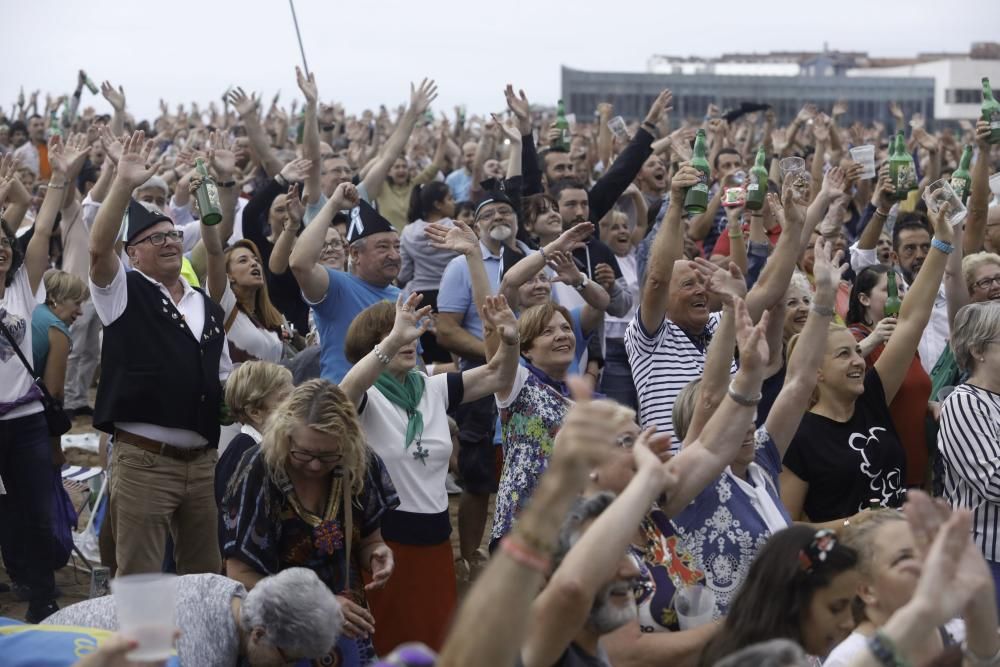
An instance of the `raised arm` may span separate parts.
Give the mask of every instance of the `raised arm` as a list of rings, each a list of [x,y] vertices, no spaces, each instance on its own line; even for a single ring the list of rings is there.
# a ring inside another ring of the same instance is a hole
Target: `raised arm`
[[[246,129],[249,141],[265,173],[269,176],[273,177],[279,173],[282,167],[282,163],[275,155],[266,133],[262,127],[258,113],[258,100],[252,96],[248,96],[241,87],[236,87],[228,92],[227,100],[236,110]]]
[[[953,232],[945,207],[936,214],[930,214],[935,233],[935,242],[909,290],[900,311],[898,323],[883,352],[874,365],[883,386],[887,404],[892,402],[909,368],[924,330],[930,318],[936,296],[942,280],[948,256],[952,250]],[[937,245],[938,241],[950,250],[946,254]]]
[[[312,161],[306,176],[304,187],[306,199],[309,203],[317,202],[320,191],[320,182],[321,170],[319,129],[317,119],[317,111],[318,91],[315,79],[315,75],[312,71],[306,77],[297,66],[296,75],[298,85],[305,98],[304,115],[304,126],[302,148],[302,157]]]
[[[555,252],[550,255],[549,265],[556,273],[555,279],[576,289],[580,294],[584,301],[581,317],[581,326],[586,336],[598,328],[611,300],[609,291],[596,280],[587,279],[579,269],[571,253],[567,252]],[[609,266],[605,274],[611,272],[611,278],[613,282],[613,274]]]
[[[805,326],[800,334],[788,363],[788,369],[783,386],[768,415],[765,425],[782,458],[797,430],[803,416],[809,408],[812,394],[817,382],[817,372],[822,363],[826,349],[827,332],[835,314],[836,291],[843,273],[848,266],[841,263],[842,256],[839,252],[831,258],[832,244],[818,238],[815,245],[814,275],[816,282],[816,291]]]
[[[532,606],[531,621],[521,654],[524,667],[550,667],[555,664],[582,627],[591,611],[595,597],[621,562],[641,520],[657,497],[665,493],[669,495],[679,482],[676,473],[668,461],[665,465],[649,446],[655,438],[650,430],[641,435],[634,448],[636,474],[622,493],[596,518],[570,550]],[[607,434],[607,426],[592,425]]]
[[[463,404],[504,391],[508,393],[514,382],[519,361],[520,341],[516,317],[503,296],[487,296],[480,308],[487,345],[489,360],[487,364],[463,372]]]
[[[349,183],[341,183],[333,194],[313,220],[305,229],[292,249],[289,264],[293,274],[307,300],[314,303],[321,301],[326,294],[329,287],[329,272],[320,262],[327,230],[335,214],[345,208],[355,206],[360,200],[357,188]]]
[[[784,206],[780,203],[777,196],[769,193],[767,197],[767,205],[783,229],[773,254],[769,258],[752,290],[747,295],[747,305],[752,318],[757,321],[764,312],[783,298],[800,253],[800,239],[803,221],[798,209],[792,201],[792,191],[789,187],[784,194]]]
[[[524,91],[520,90],[516,96],[512,84],[507,84],[504,92],[508,108],[517,120],[517,126],[522,136],[521,149],[522,154],[521,158],[524,181],[522,194],[526,196],[543,192],[542,177],[533,135],[533,126],[530,114],[530,104]]]
[[[4,219],[12,230],[18,230],[26,214],[32,203],[31,195],[17,176],[16,172],[20,165],[13,152],[9,152],[0,158],[0,186],[3,190],[3,194],[0,198],[0,205],[5,205],[3,211]]]
[[[966,255],[981,251],[983,246],[991,196],[991,192],[989,188],[990,166],[990,157],[991,145],[987,142],[991,131],[988,123],[981,119],[976,123],[975,138],[978,149],[978,156],[973,166],[971,177],[970,194],[968,201],[968,211],[965,222],[965,230],[964,249]]]
[[[465,597],[437,662],[438,667],[466,667],[470,665],[514,665],[531,622],[531,606],[549,573],[545,563],[555,550],[561,525],[568,511],[585,486],[588,473],[603,462],[613,450],[608,444],[616,437],[614,416],[616,408],[608,402],[584,402],[581,396],[574,394],[577,403],[568,413],[558,434],[549,467],[541,477],[532,498],[505,541],[512,543],[512,547],[501,546]],[[520,557],[527,552],[530,558]]]
[[[651,249],[645,284],[642,289],[640,311],[640,322],[648,334],[655,332],[663,322],[666,315],[669,289],[674,263],[683,257],[683,226],[682,216],[684,196],[687,188],[699,182],[700,173],[686,162],[672,178],[670,203],[661,228],[657,234]]]
[[[402,152],[418,120],[426,111],[437,96],[437,89],[434,80],[424,79],[418,88],[411,83],[410,103],[376,160],[364,177],[362,184],[363,188],[372,199],[376,198],[380,192],[389,170],[393,163]]]
[[[304,209],[298,184],[293,184],[288,191],[286,201],[287,216],[280,235],[276,240],[268,262],[268,270],[275,275],[282,275],[288,270],[290,256],[300,228],[304,214]]]
[[[132,191],[151,177],[155,172],[155,167],[148,163],[153,146],[153,141],[145,141],[145,134],[141,130],[132,134],[123,147],[115,178],[104,201],[98,210],[90,236],[90,277],[93,283],[99,287],[108,287],[120,268],[120,261],[115,253],[115,246],[122,223],[123,216],[128,207]]]
[[[392,359],[402,347],[414,342],[427,330],[431,306],[419,307],[423,297],[417,293],[412,294],[405,300],[401,292],[396,300],[396,313],[393,327],[389,334],[378,344],[378,350],[373,349],[350,369],[340,383],[340,387],[355,406],[359,407],[367,391],[371,387],[386,368],[386,364],[380,360],[380,355]]]
[[[504,295],[514,307],[519,307],[518,298],[518,289],[535,276],[554,258],[556,253],[571,253],[576,249],[584,247],[586,239],[594,232],[595,227],[591,222],[577,224],[565,231],[553,241],[539,249],[539,252],[530,254],[516,263],[503,274],[499,288],[499,293]],[[576,280],[578,285],[582,275]]]
[[[101,85],[101,94],[111,105],[113,109],[113,114],[111,122],[111,132],[116,136],[121,136],[125,131],[125,112],[126,100],[124,91],[122,86],[119,86],[117,91],[109,81],[104,81]]]
[[[598,122],[596,148],[598,160],[603,164],[605,169],[610,167],[613,150],[613,136],[608,125],[614,111],[612,103],[603,102],[598,104],[597,110]]]
[[[895,191],[895,186],[890,182],[888,162],[879,170],[877,183],[870,204],[876,208],[871,219],[864,228],[858,240],[858,250],[874,250],[881,235],[890,210],[893,204],[892,197]]]
[[[672,494],[662,508],[668,516],[674,516],[684,509],[708,484],[715,480],[732,461],[741,447],[755,410],[755,401],[759,401],[765,366],[769,356],[766,340],[769,314],[765,313],[754,327],[744,300],[738,298],[735,302],[736,335],[741,364],[740,368],[730,383],[728,392],[695,441],[688,443],[671,461],[680,481]],[[740,403],[733,399],[734,394],[740,398]]]

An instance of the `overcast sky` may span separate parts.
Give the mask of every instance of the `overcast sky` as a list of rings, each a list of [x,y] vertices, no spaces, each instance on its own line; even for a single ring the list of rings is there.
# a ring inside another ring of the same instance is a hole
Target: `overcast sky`
[[[476,2],[472,0],[296,0],[296,8],[309,67],[316,73],[322,100],[338,99],[351,111],[406,101],[409,81],[429,75],[439,83],[438,112],[464,102],[473,113],[502,109],[502,88],[508,81],[525,89],[533,102],[553,103],[559,95],[560,66],[607,71],[643,71],[650,54],[714,56],[731,51],[819,50],[826,41],[831,49],[868,51],[872,56],[907,56],[919,51],[967,51],[972,41],[1000,41],[1000,0],[952,0],[941,4],[922,0],[797,0],[682,2],[675,0],[608,0]],[[142,119],[155,115],[159,97],[174,103],[217,99],[230,84],[264,92],[267,99],[280,89],[284,104],[297,92],[293,69],[301,60],[287,0],[88,0],[4,0],[4,37],[0,42],[0,101],[8,111],[20,88],[69,93],[82,66],[96,82],[106,79],[124,86],[130,110]],[[84,91],[84,103],[109,111],[107,102]]]

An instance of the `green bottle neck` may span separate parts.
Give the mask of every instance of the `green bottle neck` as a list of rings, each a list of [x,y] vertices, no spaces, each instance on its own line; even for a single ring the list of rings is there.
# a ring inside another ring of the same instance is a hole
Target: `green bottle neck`
[[[961,170],[968,171],[971,163],[972,155],[972,149],[970,146],[966,146],[963,151],[960,161],[959,169]]]

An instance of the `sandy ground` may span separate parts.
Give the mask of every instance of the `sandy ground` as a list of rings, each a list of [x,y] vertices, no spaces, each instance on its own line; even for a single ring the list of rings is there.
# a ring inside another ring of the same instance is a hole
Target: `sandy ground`
[[[62,595],[57,601],[61,608],[88,598],[90,589],[90,575],[78,558],[74,557],[67,566],[56,572],[56,584]],[[29,603],[17,600],[12,592],[0,593],[0,616],[23,620]],[[84,466],[100,466],[101,462],[96,454],[80,450],[67,450],[66,455],[69,464]],[[459,554],[457,524],[458,495],[449,497],[449,506],[453,528],[452,535],[452,545],[457,558]],[[74,420],[74,426],[70,433],[83,433],[94,431],[89,417],[80,417]],[[71,490],[70,494],[76,508],[82,504],[85,491]],[[463,596],[468,586],[468,582],[459,577],[459,597]],[[6,571],[0,562],[0,582],[9,583]],[[81,528],[87,524],[88,514],[86,509],[78,521]],[[487,525],[483,545],[484,553],[489,535],[489,525]],[[493,505],[491,500],[489,516],[492,517]]]

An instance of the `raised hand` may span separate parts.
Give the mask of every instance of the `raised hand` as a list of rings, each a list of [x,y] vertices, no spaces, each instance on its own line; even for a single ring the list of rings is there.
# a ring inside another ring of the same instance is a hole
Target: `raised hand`
[[[560,251],[556,251],[547,256],[549,266],[554,270],[556,274],[553,280],[572,286],[578,286],[583,280],[583,275],[579,270],[571,254]]]
[[[479,252],[479,240],[474,231],[465,222],[454,220],[450,226],[439,223],[427,223],[424,232],[430,243],[435,249],[451,251],[463,255],[468,255],[474,252]]]
[[[834,103],[832,108],[831,115],[835,118],[846,114],[848,110],[848,102],[845,100],[839,100]]]
[[[504,93],[508,109],[522,122],[526,121],[530,121],[530,104],[523,89],[518,91],[518,96],[515,96],[514,90],[512,84],[507,84]]]
[[[151,162],[151,154],[153,147],[153,141],[146,141],[144,132],[140,130],[133,133],[124,144],[118,163],[116,180],[119,180],[133,189],[145,183],[155,172],[155,166]]]
[[[762,371],[768,363],[769,353],[766,334],[770,313],[765,311],[757,325],[754,326],[745,302],[742,298],[735,300],[736,335],[741,367],[748,371]]]
[[[289,162],[282,167],[280,174],[287,182],[299,182],[304,181],[312,164],[311,160],[303,158],[298,158]]]
[[[410,107],[418,117],[425,113],[437,96],[437,87],[434,80],[424,78],[418,88],[411,83]]]
[[[494,114],[491,115],[494,121],[501,132],[509,141],[513,145],[520,146],[522,142],[522,136],[518,127],[513,124],[513,119],[505,123]]]
[[[286,209],[288,217],[285,228],[287,230],[297,230],[304,216],[304,206],[301,199],[300,185],[297,182],[289,186],[286,196]]]
[[[258,100],[253,96],[248,96],[240,86],[227,92],[226,101],[232,105],[242,119],[256,112],[258,105]]]
[[[939,140],[933,135],[927,132],[921,123],[920,125],[914,126],[912,135],[919,145],[928,151],[933,153],[938,151],[940,146]]]
[[[894,198],[895,188],[891,181],[888,161],[879,170],[877,183],[872,196],[872,202],[878,209],[887,214],[894,203]]]
[[[817,143],[827,143],[830,138],[830,131],[829,118],[821,113],[815,117],[813,128],[813,136]]]
[[[807,102],[797,114],[796,119],[799,123],[803,123],[814,117],[817,112],[817,105]]]
[[[359,204],[361,198],[356,186],[348,182],[338,185],[331,198],[336,206],[337,210],[342,210],[346,208],[353,208]]]
[[[594,281],[601,285],[609,294],[612,292],[616,278],[613,269],[608,263],[598,263],[594,268]]]
[[[607,400],[590,401],[591,391],[584,380],[578,376],[572,376],[568,381],[575,404],[568,412],[556,437],[550,467],[584,473],[601,465],[614,453],[620,421],[616,419],[619,409],[614,402]]]
[[[216,173],[220,181],[229,181],[236,168],[236,157],[233,149],[234,141],[228,138],[220,131],[214,131],[209,135],[208,146],[208,155],[209,163]]]
[[[728,270],[721,267],[703,258],[699,257],[694,260],[694,269],[704,278],[708,290],[719,297],[724,304],[732,306],[736,301],[744,298],[747,292],[746,281],[740,270],[734,263],[730,263]]]
[[[418,307],[423,297],[418,293],[414,293],[404,300],[402,292],[397,299],[395,321],[392,329],[387,337],[398,348],[417,340],[426,331],[429,324],[428,316],[432,310],[432,306]]]
[[[655,125],[662,118],[663,114],[672,110],[672,91],[669,89],[663,89],[654,100],[644,120],[644,121]]]
[[[318,98],[318,89],[315,80],[315,75],[312,71],[306,77],[297,65],[295,69],[296,75],[297,83],[306,100],[307,104],[316,105]]]
[[[843,194],[846,183],[845,172],[838,166],[829,170],[824,177],[823,180],[821,192],[828,197],[832,198]]]
[[[657,434],[654,426],[643,431],[636,440],[632,449],[635,465],[637,471],[645,471],[655,476],[662,494],[668,495],[676,486],[679,479],[670,462],[671,458],[669,453],[670,437],[666,434]],[[656,452],[665,452],[660,455]]]
[[[895,101],[891,101],[889,104],[889,109],[890,113],[897,122],[902,122],[904,116],[903,112],[899,103]]]
[[[86,134],[76,133],[64,143],[57,134],[49,138],[49,161],[53,172],[64,176],[68,174],[78,174],[84,163],[89,153],[89,147]]]
[[[5,202],[16,179],[16,171],[19,166],[19,162],[15,157],[12,151],[3,155],[0,159],[0,206]]]
[[[834,244],[820,237],[816,241],[814,248],[815,261],[813,270],[817,291],[828,291],[831,295],[839,284],[842,276],[848,267],[847,263],[842,263],[843,251],[838,251],[833,255]]]
[[[579,223],[564,231],[552,242],[544,249],[549,252],[549,250],[570,253],[585,246],[585,241],[592,235],[595,230],[595,225],[590,222]]]
[[[685,190],[690,187],[700,182],[701,176],[701,172],[685,162],[681,165],[679,169],[671,180],[671,204],[679,205],[683,202]]]
[[[101,94],[111,105],[116,112],[122,112],[125,108],[126,98],[122,86],[119,86],[117,91],[109,81],[104,81],[101,85]]]
[[[980,119],[976,122],[975,129],[975,140],[979,148],[982,149],[989,150],[990,148],[989,140],[991,133],[990,122]]]
[[[498,296],[487,296],[482,309],[483,320],[486,330],[495,331],[500,335],[502,341],[508,345],[513,345],[519,342],[519,335],[517,319],[503,294]]]

